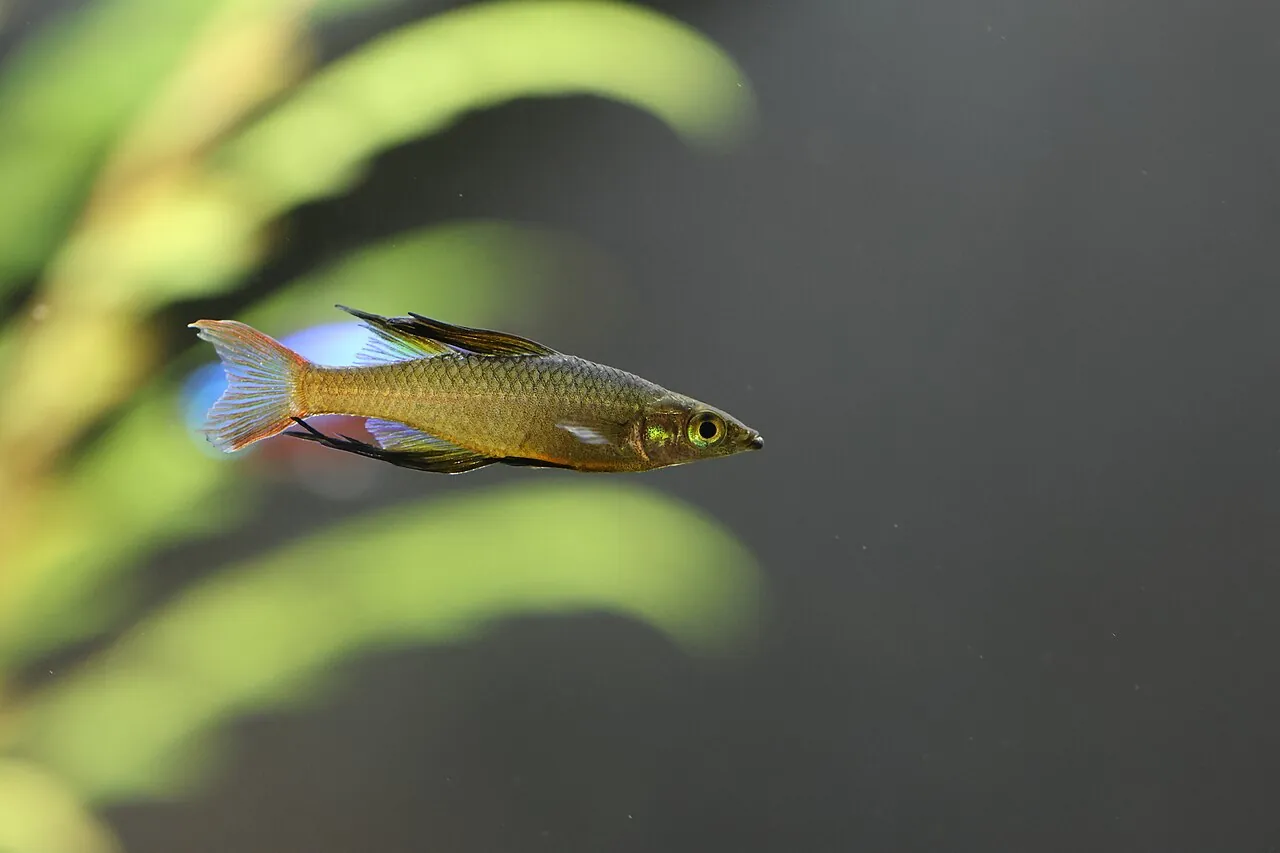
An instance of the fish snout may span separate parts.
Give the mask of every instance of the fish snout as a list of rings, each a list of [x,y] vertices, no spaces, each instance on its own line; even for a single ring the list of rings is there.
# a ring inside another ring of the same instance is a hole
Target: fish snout
[[[748,442],[748,447],[753,450],[761,450],[764,446],[764,439],[759,433],[752,430]]]

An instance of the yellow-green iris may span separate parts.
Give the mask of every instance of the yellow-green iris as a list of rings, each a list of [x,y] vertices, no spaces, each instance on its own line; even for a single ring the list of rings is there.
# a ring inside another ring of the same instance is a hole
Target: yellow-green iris
[[[715,445],[724,438],[726,431],[723,419],[711,412],[703,412],[690,419],[687,430],[687,435],[691,443],[701,449]]]

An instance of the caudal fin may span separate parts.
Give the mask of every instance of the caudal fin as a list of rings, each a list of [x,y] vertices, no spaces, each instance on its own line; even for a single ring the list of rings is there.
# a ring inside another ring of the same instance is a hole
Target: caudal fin
[[[200,338],[213,344],[223,364],[228,386],[209,412],[206,433],[211,443],[225,452],[232,452],[279,433],[293,425],[290,417],[303,415],[296,405],[296,386],[307,361],[268,336],[242,323],[222,320],[201,320],[189,325],[197,330]]]

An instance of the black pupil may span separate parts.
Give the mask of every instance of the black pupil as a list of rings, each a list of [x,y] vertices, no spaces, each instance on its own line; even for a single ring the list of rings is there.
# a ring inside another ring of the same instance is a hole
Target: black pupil
[[[706,440],[711,440],[716,436],[719,430],[716,424],[712,421],[706,420],[699,425],[699,435]]]

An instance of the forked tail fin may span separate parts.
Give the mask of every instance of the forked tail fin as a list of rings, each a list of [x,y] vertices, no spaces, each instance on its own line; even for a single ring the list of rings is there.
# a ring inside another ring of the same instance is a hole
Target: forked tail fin
[[[206,433],[211,443],[225,452],[232,452],[282,432],[293,424],[292,417],[305,414],[297,408],[297,384],[308,361],[270,337],[242,323],[222,320],[201,320],[189,325],[197,330],[200,338],[213,344],[223,364],[228,386],[209,412]]]

